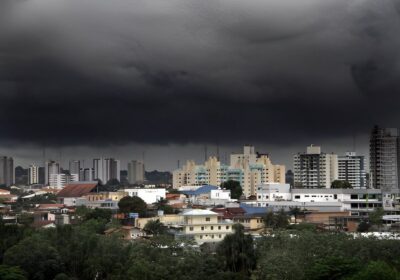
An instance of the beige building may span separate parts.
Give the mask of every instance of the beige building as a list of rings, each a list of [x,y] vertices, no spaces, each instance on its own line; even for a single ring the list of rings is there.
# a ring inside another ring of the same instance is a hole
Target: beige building
[[[246,197],[256,194],[256,186],[260,184],[273,182],[280,183],[285,183],[285,165],[273,165],[270,158],[267,154],[257,154],[253,146],[245,146],[243,150],[243,154],[232,154],[230,157],[230,165],[223,164],[215,157],[211,157],[202,165],[198,165],[193,161],[189,161],[181,168],[173,172],[173,187],[178,188],[182,186],[211,185],[219,186],[222,183],[229,180],[234,180],[240,182]]]
[[[186,212],[182,214],[183,218],[183,230],[181,236],[192,237],[198,244],[202,244],[208,242],[218,242],[224,239],[226,235],[231,234],[233,231],[232,227],[234,222],[227,220],[218,221],[218,214],[212,211],[206,210],[197,209],[193,209]]]

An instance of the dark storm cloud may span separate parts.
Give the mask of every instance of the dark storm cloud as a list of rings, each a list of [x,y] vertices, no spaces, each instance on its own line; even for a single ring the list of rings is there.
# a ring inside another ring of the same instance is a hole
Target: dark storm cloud
[[[114,145],[136,142],[153,144],[218,142],[225,143],[262,142],[278,145],[307,142],[309,138],[324,139],[364,133],[375,123],[399,126],[400,114],[398,109],[400,88],[400,36],[399,1],[352,0],[252,1],[122,0],[111,1],[99,0],[28,0],[0,2],[0,140],[4,143],[30,143],[52,145]]]

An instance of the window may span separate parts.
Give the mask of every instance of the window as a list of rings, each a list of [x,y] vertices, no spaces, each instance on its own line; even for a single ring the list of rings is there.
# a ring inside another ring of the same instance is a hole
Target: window
[[[192,227],[190,227],[189,230],[192,231],[195,229]]]
[[[210,217],[206,217],[205,219],[207,222],[210,221]]]
[[[222,238],[222,236],[223,235],[219,234],[219,238]]]
[[[202,232],[204,229],[203,225],[201,228]]]
[[[203,239],[203,235],[200,235],[200,239]]]
[[[215,229],[213,228],[215,227],[211,226],[211,230]]]
[[[295,199],[300,199],[300,195],[295,195]]]
[[[218,226],[218,230],[221,230],[221,226]]]
[[[351,199],[356,199],[354,200],[358,199],[358,195],[356,194],[352,194],[351,197]]]
[[[227,231],[229,228],[229,226],[226,226]]]

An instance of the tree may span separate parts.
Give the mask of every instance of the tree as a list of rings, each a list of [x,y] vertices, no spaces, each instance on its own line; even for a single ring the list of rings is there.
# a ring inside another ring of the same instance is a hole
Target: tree
[[[275,229],[282,228],[286,228],[289,224],[289,218],[285,211],[282,209],[277,213],[273,213],[272,211],[268,211],[266,215],[264,217],[264,224],[266,228],[271,228]]]
[[[347,189],[352,188],[352,186],[348,181],[342,180],[334,180],[331,185],[331,188],[336,189]]]
[[[302,212],[300,208],[296,206],[294,207],[290,207],[290,214],[294,216],[295,220],[295,224],[297,224],[297,219],[298,215]]]
[[[380,229],[382,225],[382,218],[384,214],[384,212],[383,208],[379,207],[380,208],[375,208],[373,212],[369,213],[369,219],[371,224],[377,226],[379,230]]]
[[[275,219],[275,228],[286,228],[289,224],[289,218],[287,214],[284,210],[285,209],[282,209],[276,214]]]
[[[102,219],[108,221],[111,219],[112,213],[110,209],[106,209],[96,208],[93,210],[88,212],[85,216],[85,220],[94,219]]]
[[[135,196],[131,197],[129,196],[125,196],[127,197],[124,197],[119,201],[118,206],[121,212],[124,213],[139,213],[139,215],[146,215],[147,205],[140,197]]]
[[[242,187],[240,186],[240,182],[232,180],[228,180],[228,181],[221,183],[221,188],[223,188],[231,191],[231,198],[234,199],[240,199],[240,198],[243,193]]]
[[[372,261],[374,262],[370,262],[366,268],[362,270],[348,280],[398,280],[400,279],[400,275],[397,270],[389,265],[385,262],[381,261]]]
[[[369,228],[370,228],[370,224],[368,223],[364,220],[360,222],[357,228],[357,232],[368,232]]]
[[[150,234],[155,235],[159,235],[164,234],[168,231],[167,230],[163,223],[162,224],[158,218],[157,220],[153,221],[148,221],[144,227],[144,231],[145,231]]]
[[[244,229],[243,225],[239,224],[233,225],[234,233],[226,236],[221,242],[217,248],[217,254],[224,258],[227,269],[233,272],[240,272],[244,274],[250,274],[251,270],[255,269],[256,261],[256,256],[253,243],[253,240],[251,236],[244,233]]]
[[[56,249],[46,240],[36,237],[30,237],[23,240],[16,245],[7,250],[4,256],[4,264],[12,266],[18,266],[28,273],[30,279],[35,279],[42,280],[53,279],[57,274],[63,270],[62,265],[61,258]]]
[[[0,265],[0,279],[3,280],[25,280],[27,279],[24,272],[18,267],[14,266]]]

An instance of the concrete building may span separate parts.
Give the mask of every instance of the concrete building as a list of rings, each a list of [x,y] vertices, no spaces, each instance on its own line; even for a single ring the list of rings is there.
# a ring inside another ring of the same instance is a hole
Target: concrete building
[[[320,147],[312,145],[307,148],[306,153],[300,153],[294,156],[294,187],[301,188],[330,188],[333,181],[338,179],[338,160],[336,154],[330,154],[322,153]]]
[[[13,185],[15,181],[14,168],[14,162],[12,157],[2,156],[0,158],[0,185],[4,185],[9,186]]]
[[[305,188],[297,189],[290,189],[287,184],[266,184],[257,187],[258,193],[255,201],[242,202],[242,207],[266,208],[261,211],[263,212],[267,211],[267,208],[276,211],[283,209],[287,211],[294,207],[296,207],[310,211],[330,212],[341,211],[349,211],[354,216],[364,216],[377,208],[382,207],[386,210],[393,210],[392,206],[389,202],[386,206],[383,202],[384,198],[380,189],[340,189],[318,188],[309,189]]]
[[[143,200],[148,204],[156,203],[158,201],[166,198],[166,190],[163,188],[134,188],[130,189],[124,189],[124,193],[125,192],[130,196],[135,196],[139,197]]]
[[[81,168],[80,173],[80,180],[83,181],[93,181],[94,174],[92,173],[94,173],[93,168]]]
[[[382,128],[375,126],[372,131],[370,137],[370,179],[371,187],[380,189],[384,192],[400,192],[399,187],[399,180],[400,166],[399,162],[400,158],[399,137],[399,133],[398,129],[392,128]]]
[[[119,182],[120,180],[120,161],[112,158],[101,158],[93,160],[94,180],[101,180],[105,185],[109,180],[113,179],[117,179]]]
[[[39,184],[39,167],[35,165],[30,165],[28,169],[28,184],[31,185],[35,184]]]
[[[143,183],[145,179],[145,167],[143,162],[133,160],[128,163],[128,180],[129,184],[134,184]]]
[[[226,235],[233,233],[232,227],[234,222],[227,220],[218,220],[218,214],[212,211],[206,210],[196,209],[192,209],[187,211],[182,214],[183,218],[183,223],[182,225],[183,229],[182,233],[178,235],[178,237],[193,238],[198,244],[202,244],[208,242],[218,242],[224,239]]]
[[[78,160],[71,160],[69,163],[69,171],[71,175],[75,175],[78,176],[78,181],[83,180],[80,175],[81,166],[81,162]]]
[[[50,184],[50,177],[52,177],[53,179],[52,183],[54,184],[55,183],[54,179],[57,176],[51,176],[60,174],[60,164],[54,161],[47,161],[45,167],[45,184],[48,185]]]
[[[181,168],[173,172],[173,188],[179,188],[188,185],[211,185],[218,186],[222,183],[231,180],[240,182],[246,197],[255,194],[255,186],[262,183],[273,182],[285,183],[285,165],[273,165],[268,155],[255,153],[253,146],[245,146],[243,150],[243,154],[232,154],[230,158],[230,165],[222,164],[217,157],[212,156],[202,165],[198,165],[193,161],[189,161]]]
[[[79,177],[78,174],[66,174],[60,173],[62,174],[50,174],[49,177],[49,187],[60,189],[62,189],[65,185],[79,181]]]
[[[347,152],[345,156],[338,156],[338,179],[342,181],[346,181],[350,183],[353,188],[366,188],[366,180],[365,163],[364,156],[357,156],[355,152]]]

